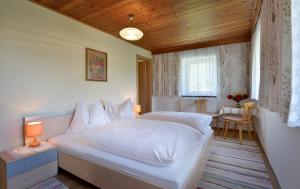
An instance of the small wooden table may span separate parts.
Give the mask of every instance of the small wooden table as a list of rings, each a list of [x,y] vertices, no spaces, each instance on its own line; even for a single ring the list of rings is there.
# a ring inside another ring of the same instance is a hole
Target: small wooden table
[[[243,114],[244,110],[243,108],[228,107],[222,107],[220,110],[219,114],[221,115],[226,114]]]
[[[220,110],[219,114],[221,115],[236,114],[240,115],[244,113],[244,108],[228,107],[222,107]],[[254,115],[258,115],[258,110],[254,111],[251,113]]]

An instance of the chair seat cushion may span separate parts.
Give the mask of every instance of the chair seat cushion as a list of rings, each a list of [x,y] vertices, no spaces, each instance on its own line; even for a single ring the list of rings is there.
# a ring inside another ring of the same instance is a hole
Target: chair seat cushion
[[[227,121],[242,122],[243,121],[242,116],[224,116],[223,119]]]

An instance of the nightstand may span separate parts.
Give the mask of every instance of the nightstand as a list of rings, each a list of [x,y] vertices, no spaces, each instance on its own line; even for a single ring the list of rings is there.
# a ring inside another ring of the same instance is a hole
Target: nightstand
[[[27,146],[20,147],[2,152],[0,155],[0,189],[19,189],[28,188],[36,184],[57,174],[58,170],[57,153],[57,147],[53,145],[46,142],[41,142],[41,146],[34,148],[30,148]]]

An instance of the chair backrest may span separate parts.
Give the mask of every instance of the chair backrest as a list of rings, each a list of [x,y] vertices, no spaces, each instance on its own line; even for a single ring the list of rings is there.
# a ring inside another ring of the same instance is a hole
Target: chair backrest
[[[199,99],[195,100],[195,101],[197,108],[198,113],[206,113],[206,108],[207,100],[205,99]]]
[[[252,114],[255,107],[255,103],[253,102],[246,102],[248,103],[244,103],[243,108],[244,108],[243,119],[245,121],[250,121],[252,118]]]

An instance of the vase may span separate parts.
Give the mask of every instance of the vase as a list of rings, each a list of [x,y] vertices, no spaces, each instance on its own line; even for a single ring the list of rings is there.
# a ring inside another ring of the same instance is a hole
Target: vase
[[[237,101],[236,108],[241,108],[241,104],[238,102]]]

